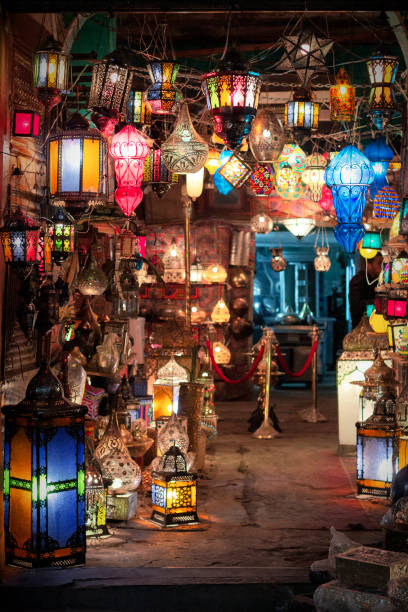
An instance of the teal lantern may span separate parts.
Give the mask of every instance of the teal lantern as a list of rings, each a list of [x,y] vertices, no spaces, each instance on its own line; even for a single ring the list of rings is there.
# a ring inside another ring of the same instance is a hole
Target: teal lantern
[[[378,232],[372,232],[370,231],[365,233],[362,243],[361,248],[366,249],[380,250],[382,247],[382,243],[381,234]]]

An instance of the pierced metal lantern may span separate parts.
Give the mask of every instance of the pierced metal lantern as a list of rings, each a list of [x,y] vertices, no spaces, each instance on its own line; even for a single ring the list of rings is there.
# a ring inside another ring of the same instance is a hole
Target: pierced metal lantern
[[[96,259],[91,256],[87,265],[78,275],[77,280],[77,285],[79,290],[82,295],[89,296],[102,295],[108,286],[108,281],[105,274],[98,266]]]
[[[272,251],[272,256],[270,264],[273,271],[278,272],[284,271],[285,270],[287,266],[287,262],[285,258],[283,256],[283,249],[281,248],[273,248]]]
[[[127,60],[120,50],[115,50],[104,58],[95,62],[92,71],[92,81],[90,91],[88,108],[96,112],[106,116],[115,117],[126,114],[126,108],[132,83],[133,75],[132,69],[126,64]]]
[[[92,432],[86,431],[85,446],[85,514],[86,536],[91,538],[106,537],[110,535],[106,525],[107,503],[107,485],[112,481],[104,479],[101,468],[98,461],[94,455],[95,450],[92,438]]]
[[[260,163],[270,163],[277,162],[285,143],[285,136],[280,122],[272,111],[265,109],[260,109],[257,113],[252,125],[251,131],[249,137],[249,144],[252,152],[256,160]]]
[[[40,128],[40,116],[38,112],[27,110],[14,110],[13,129],[13,136],[22,137],[38,137]]]
[[[398,212],[400,205],[400,199],[396,191],[388,185],[386,185],[377,192],[373,202],[373,216],[376,218],[393,219]]]
[[[22,213],[19,207],[15,213],[6,217],[4,226],[0,231],[0,235],[2,243],[5,262],[14,265],[36,264],[37,260],[37,252],[40,228],[36,226],[34,221]]]
[[[185,271],[184,254],[178,246],[175,238],[173,238],[170,244],[164,253],[162,261],[164,265],[164,278],[165,282],[183,283],[185,279]]]
[[[61,44],[50,37],[46,42],[44,46],[34,54],[33,73],[33,86],[37,90],[40,100],[49,112],[56,104],[61,101],[60,93],[68,89],[68,66],[69,56],[63,52]]]
[[[260,213],[251,218],[250,222],[251,228],[255,233],[266,234],[271,232],[273,228],[273,220],[267,215],[263,213]]]
[[[152,511],[151,520],[161,526],[166,527],[177,525],[189,525],[198,523],[197,506],[197,474],[188,473],[185,457],[177,446],[174,445],[161,457],[159,471],[152,474]]]
[[[150,126],[152,122],[152,113],[150,105],[145,98],[145,95],[143,91],[132,90],[129,96],[126,111],[126,121],[130,123],[140,124],[146,126]]]
[[[84,459],[84,415],[86,408],[73,404],[64,398],[60,382],[56,379],[47,363],[43,362],[37,373],[28,385],[25,398],[17,405],[4,407],[5,422],[4,471],[4,505],[6,562],[24,567],[66,567],[85,563],[85,517],[84,510],[85,488]]]
[[[182,100],[182,94],[174,84],[179,70],[179,64],[171,61],[164,60],[160,61],[155,61],[147,64],[147,69],[152,82],[146,92],[146,99],[151,109],[154,114],[169,114],[175,111],[178,103]]]
[[[211,320],[216,323],[222,323],[229,322],[230,318],[230,312],[223,298],[220,298],[215,305],[212,311],[211,316]]]
[[[177,414],[178,409],[180,382],[188,382],[188,374],[186,370],[176,362],[173,355],[170,360],[158,371],[157,378],[154,384],[153,399],[154,420],[164,417],[169,417],[173,413]]]
[[[399,61],[398,57],[386,55],[379,50],[373,54],[367,62],[368,73],[371,87],[369,97],[369,112],[376,127],[381,130],[394,113],[396,109],[396,102],[394,88],[394,84],[399,65]]]
[[[209,149],[207,144],[201,136],[197,132],[192,124],[187,104],[182,103],[173,131],[161,147],[161,152],[164,163],[170,172],[175,172],[179,174],[195,173],[203,167],[207,159]]]
[[[224,179],[234,188],[239,188],[250,178],[252,171],[252,167],[236,154],[234,152],[229,158],[217,171],[220,177]]]
[[[310,93],[301,89],[295,92],[293,101],[288,101],[285,105],[285,126],[294,129],[295,132],[307,133],[318,128],[320,104],[312,101]]]
[[[75,221],[62,207],[58,207],[50,222],[47,223],[47,235],[51,241],[50,247],[51,249],[51,256],[54,262],[60,265],[68,256],[74,252],[75,246]]]
[[[332,121],[349,122],[354,119],[355,109],[355,88],[350,83],[349,77],[345,69],[341,68],[337,74],[336,79],[336,84],[330,88],[330,118]]]
[[[329,251],[329,247],[316,247],[316,256],[314,260],[314,267],[316,271],[321,272],[326,272],[330,270],[331,264],[330,259],[328,255]]]
[[[386,175],[389,164],[394,155],[393,149],[388,145],[384,137],[380,135],[378,135],[375,140],[371,141],[364,149],[364,153],[371,163],[374,174],[374,179],[370,186],[370,192],[371,198],[375,198],[378,191],[388,184],[387,182]]]
[[[214,71],[202,76],[202,87],[206,97],[207,105],[212,117],[215,132],[232,150],[240,146],[244,137],[249,134],[258,105],[261,86],[260,73],[249,70],[237,52],[231,51],[219,63]]]
[[[107,153],[106,140],[97,129],[89,129],[89,123],[83,115],[76,113],[63,125],[63,130],[50,137],[48,152],[48,179],[51,196],[59,200],[63,200],[70,204],[77,202],[94,200],[105,201],[107,196]]]
[[[318,153],[314,153],[306,158],[306,168],[302,175],[302,181],[309,189],[311,199],[315,202],[320,202],[322,195],[322,190],[324,183],[324,174],[327,161],[324,156]]]

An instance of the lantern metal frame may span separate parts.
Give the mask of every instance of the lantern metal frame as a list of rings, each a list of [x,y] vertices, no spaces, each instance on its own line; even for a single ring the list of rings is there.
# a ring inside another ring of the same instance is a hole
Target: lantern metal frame
[[[92,79],[89,96],[88,108],[97,112],[114,117],[120,115],[125,115],[133,78],[133,69],[127,64],[127,60],[122,50],[115,50],[104,58],[95,62],[92,71]]]
[[[312,101],[311,93],[303,89],[299,89],[294,93],[293,100],[286,102],[285,107],[284,122],[286,127],[294,129],[294,132],[307,133],[318,128],[320,108],[320,104]]]
[[[33,61],[33,85],[39,95],[40,100],[46,107],[47,111],[60,102],[60,93],[68,89],[69,66],[68,65],[70,56],[62,51],[62,45],[50,37],[41,49],[35,51]]]
[[[388,121],[392,116],[397,107],[394,89],[394,84],[399,64],[399,60],[397,57],[384,54],[380,49],[372,55],[366,63],[371,87],[369,95],[369,112],[375,125],[378,129],[382,129],[384,123]]]
[[[51,255],[53,261],[59,265],[75,250],[75,239],[76,235],[75,228],[75,222],[71,215],[62,207],[58,207],[51,219],[47,224],[46,234],[50,241]]]
[[[218,175],[228,182],[232,187],[238,189],[243,186],[252,174],[252,167],[234,152],[229,158],[217,171]]]

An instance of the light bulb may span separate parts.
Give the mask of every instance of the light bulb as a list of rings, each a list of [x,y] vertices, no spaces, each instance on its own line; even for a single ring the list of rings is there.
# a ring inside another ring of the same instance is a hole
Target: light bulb
[[[268,129],[264,129],[262,133],[262,134],[265,139],[270,138],[271,134],[270,130]]]
[[[218,346],[216,347],[215,348],[215,352],[220,352],[220,350],[221,350],[219,346]]]
[[[110,78],[110,79],[112,83],[116,83],[118,79],[118,73],[114,72],[116,73],[112,73],[109,78]]]
[[[119,478],[114,478],[111,487],[113,489],[118,489],[122,487],[122,480]]]
[[[310,54],[310,45],[306,43],[303,43],[300,47],[300,51],[303,56],[306,56],[309,52]]]
[[[191,311],[195,313],[196,311],[197,313],[197,307],[196,306],[192,306]]]
[[[177,251],[174,249],[171,250],[171,255],[172,257],[176,257],[177,255]]]

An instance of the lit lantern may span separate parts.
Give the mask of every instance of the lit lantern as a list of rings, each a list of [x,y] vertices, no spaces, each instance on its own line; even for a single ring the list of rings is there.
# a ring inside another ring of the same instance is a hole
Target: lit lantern
[[[201,283],[203,280],[203,267],[198,257],[196,257],[192,263],[190,269],[190,281],[194,283]]]
[[[203,278],[204,282],[211,283],[224,283],[227,278],[227,273],[225,269],[222,265],[218,264],[210,264],[203,272]]]
[[[401,289],[403,290],[391,290],[387,297],[387,301],[385,317],[387,319],[398,319],[407,318],[407,290]]]
[[[231,354],[228,348],[220,341],[217,341],[212,344],[212,346],[214,357],[215,362],[220,365],[226,365],[230,363],[231,358]]]
[[[35,264],[37,260],[37,252],[40,228],[35,225],[34,221],[22,213],[19,207],[15,213],[6,217],[4,226],[0,231],[0,235],[3,247],[4,261],[14,265],[18,265]]]
[[[295,170],[286,162],[282,162],[280,165],[276,182],[276,190],[282,198],[289,199],[295,199],[299,198],[304,194],[305,186],[302,182],[301,177],[301,173]]]
[[[318,153],[314,153],[306,158],[306,168],[302,175],[302,182],[308,187],[311,197],[314,202],[320,202],[322,195],[322,190],[324,183],[324,177],[325,167],[327,162],[324,156]]]
[[[175,282],[177,283],[184,282],[185,278],[185,266],[183,254],[177,245],[175,237],[173,238],[169,246],[164,253],[162,260],[165,268],[164,277],[165,282]]]
[[[89,296],[102,295],[108,286],[108,280],[102,269],[99,267],[95,258],[91,256],[86,267],[83,268],[79,273],[77,279],[77,285],[78,289],[82,295]]]
[[[281,155],[279,157],[278,161],[281,167],[287,164],[295,171],[296,171],[301,175],[306,166],[306,155],[302,149],[298,145],[294,143],[288,143],[284,145]]]
[[[104,484],[111,481],[104,481],[101,468],[98,461],[94,455],[95,450],[92,438],[92,427],[90,432],[86,428],[85,449],[85,515],[86,537],[103,537],[110,536],[106,525],[107,497],[107,486]]]
[[[198,324],[203,323],[206,321],[207,317],[206,312],[197,306],[193,305],[191,308],[191,320],[192,324]]]
[[[85,519],[84,508],[85,486],[84,461],[84,415],[86,408],[71,403],[64,398],[60,382],[53,374],[47,363],[43,362],[37,373],[28,385],[25,398],[17,405],[4,407],[5,422],[4,471],[4,504],[6,561],[10,564],[26,567],[64,567],[85,563]]]
[[[331,264],[330,259],[328,255],[329,251],[329,247],[316,247],[316,256],[314,260],[314,267],[316,271],[321,272],[326,272],[330,270]]]
[[[33,86],[37,90],[40,100],[44,105],[48,113],[57,103],[61,102],[60,92],[68,90],[68,62],[69,56],[62,52],[62,46],[52,38],[49,38],[42,49],[35,52],[34,56],[33,75]]]
[[[252,231],[256,233],[262,234],[266,234],[271,232],[273,228],[273,220],[267,215],[263,213],[260,213],[251,218],[250,223]]]
[[[374,199],[378,191],[387,185],[386,175],[389,164],[394,155],[392,148],[387,143],[384,137],[380,135],[378,135],[375,140],[371,141],[364,149],[364,153],[371,163],[374,174],[374,180],[370,186],[370,196]]]
[[[39,137],[40,121],[40,116],[38,112],[27,110],[17,110],[14,112],[13,129],[13,135],[19,137]]]
[[[214,184],[217,189],[221,194],[226,196],[233,190],[233,186],[221,176],[219,172],[219,167],[214,174]],[[224,165],[232,155],[232,151],[224,150],[220,155],[220,166]]]
[[[397,347],[399,343],[399,338],[403,331],[406,327],[406,320],[391,320],[387,326],[387,333],[389,346],[392,351],[396,351]]]
[[[173,357],[158,371],[157,378],[153,386],[153,407],[155,420],[165,417],[169,417],[173,412],[177,414],[178,410],[180,383],[189,381],[188,373],[182,366],[178,364]]]
[[[208,154],[207,159],[205,165],[205,167],[208,171],[210,175],[213,175],[220,166],[221,164],[220,157],[220,153],[214,148],[210,148]]]
[[[259,73],[249,70],[238,54],[233,51],[226,55],[224,59],[220,61],[215,70],[202,76],[202,87],[206,97],[207,105],[213,119],[214,131],[232,150],[240,146],[244,137],[249,134],[258,105],[261,85],[261,79]]]
[[[382,243],[381,234],[378,232],[367,231],[363,237],[360,249],[360,254],[364,257],[368,259],[374,257],[377,253],[382,247]]]
[[[179,64],[165,60],[161,61],[154,61],[147,65],[147,69],[153,84],[146,90],[146,99],[150,106],[153,114],[167,114],[172,113],[176,110],[177,104],[181,101],[182,97],[180,92],[174,84],[176,79],[179,68]]]
[[[163,527],[195,524],[199,522],[197,511],[197,475],[187,472],[186,458],[177,446],[173,445],[161,458],[158,471],[152,474],[152,511],[151,520]]]
[[[373,215],[375,218],[392,219],[394,218],[398,211],[400,206],[400,199],[396,191],[391,187],[385,184],[376,194],[373,203]]]
[[[283,249],[281,248],[273,248],[272,251],[272,256],[270,264],[273,271],[278,272],[284,271],[285,270],[287,266],[287,262],[285,258],[283,256]]]
[[[144,92],[135,90],[130,92],[126,110],[126,121],[130,123],[145,125],[150,126],[152,122],[152,112],[149,103],[145,99]]]
[[[161,153],[161,149],[153,149],[145,160],[144,167],[143,182],[150,184],[159,197],[161,197],[169,190],[173,183],[177,183],[179,178],[178,174],[170,172],[165,165]]]
[[[355,109],[355,88],[350,83],[349,77],[345,69],[341,68],[337,74],[336,79],[336,84],[330,88],[330,118],[332,121],[349,122],[354,119]]]
[[[203,167],[195,173],[188,173],[186,176],[186,187],[187,195],[194,200],[202,194],[204,185],[204,167]]]
[[[233,153],[226,162],[217,171],[220,177],[224,179],[234,188],[240,188],[248,179],[251,175],[252,171],[251,167],[237,155]]]
[[[183,103],[176,121],[173,131],[161,147],[161,153],[165,164],[170,171],[182,174],[198,172],[204,165],[207,159],[208,153],[208,145],[204,140],[197,132],[192,124],[187,104]]]
[[[230,318],[230,312],[223,298],[220,298],[213,308],[211,315],[211,320],[216,323],[224,323],[229,322]]]
[[[89,129],[89,122],[80,113],[75,113],[64,125],[62,131],[50,137],[48,153],[48,177],[50,193],[54,198],[64,200],[68,203],[81,201],[98,200],[105,201],[107,193],[107,159],[106,140],[97,129]]]
[[[330,210],[333,209],[333,201],[332,192],[330,188],[329,188],[324,184],[322,187],[322,196],[318,203],[320,207],[325,213],[329,213]]]
[[[309,218],[294,218],[292,219],[286,219],[282,221],[285,227],[299,240],[309,234],[315,226],[314,220]]]
[[[71,254],[74,252],[75,246],[75,221],[62,207],[58,207],[55,213],[50,221],[47,225],[47,236],[49,236],[51,240],[51,256],[53,261],[59,265]]]
[[[374,181],[374,172],[368,159],[353,145],[349,145],[339,152],[330,163],[325,172],[325,182],[332,189],[334,207],[336,212],[338,223],[334,231],[336,239],[346,252],[353,252],[357,244],[364,234],[364,229],[361,223],[368,187]]]
[[[145,138],[141,132],[129,124],[122,127],[122,130],[113,136],[109,150],[110,155],[114,160],[117,186],[121,187],[140,187],[143,175],[145,159],[150,151]]]
[[[307,133],[318,128],[320,104],[312,101],[311,98],[310,93],[302,89],[295,92],[293,101],[288,101],[285,105],[285,126],[294,129],[294,133]]]
[[[273,167],[268,165],[257,165],[255,169],[252,173],[249,179],[249,186],[252,191],[257,197],[268,196],[271,194],[274,189],[275,185],[275,173]]]
[[[367,66],[371,88],[369,96],[369,111],[373,121],[377,128],[381,130],[383,126],[392,116],[396,108],[396,102],[394,90],[394,83],[398,68],[399,62],[397,57],[384,55],[380,50],[372,55],[367,62]]]
[[[256,160],[260,163],[272,163],[277,162],[283,148],[285,140],[284,132],[278,119],[272,111],[265,109],[261,109],[257,113],[252,125],[251,131],[249,137],[249,144],[252,152]]]
[[[118,187],[115,191],[114,197],[116,202],[126,216],[130,217],[134,212],[137,207],[141,202],[143,198],[143,192],[140,188],[136,187]]]

